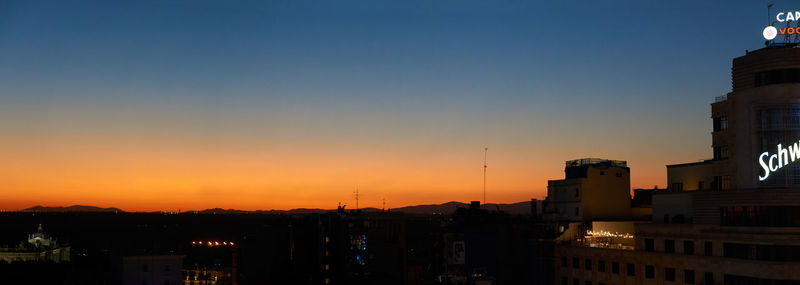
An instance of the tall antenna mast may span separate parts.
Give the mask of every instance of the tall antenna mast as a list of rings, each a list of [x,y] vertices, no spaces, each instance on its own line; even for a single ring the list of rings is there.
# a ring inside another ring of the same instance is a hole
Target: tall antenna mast
[[[355,192],[354,190],[354,195],[356,203],[356,210],[360,209],[359,208],[358,204],[359,196],[359,192],[358,187],[357,185]]]
[[[483,182],[483,202],[485,208],[486,202],[486,179],[487,163],[487,159],[488,147],[485,147],[484,158],[484,163]]]
[[[385,211],[385,198],[381,199],[383,200],[382,205],[383,203],[382,210],[383,211]]]
[[[767,26],[771,26],[772,25],[771,20],[771,8],[774,4],[771,3],[767,5]]]

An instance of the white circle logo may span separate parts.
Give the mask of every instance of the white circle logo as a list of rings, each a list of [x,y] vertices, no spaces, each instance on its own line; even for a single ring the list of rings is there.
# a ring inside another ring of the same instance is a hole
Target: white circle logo
[[[777,35],[777,29],[773,26],[767,26],[763,31],[763,37],[768,40],[770,40],[774,39]]]

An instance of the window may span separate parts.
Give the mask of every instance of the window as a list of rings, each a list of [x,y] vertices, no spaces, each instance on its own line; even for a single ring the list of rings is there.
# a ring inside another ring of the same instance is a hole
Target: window
[[[796,284],[800,282],[793,280],[760,278],[756,277],[745,276],[730,274],[726,274],[722,277],[724,278],[723,284]]]
[[[665,268],[665,272],[664,280],[674,282],[675,280],[675,269],[673,268]]]
[[[170,270],[170,265],[165,265],[164,271],[167,272],[171,271]]]
[[[143,264],[142,267],[142,272],[147,272],[149,271],[148,266],[147,264]]]
[[[730,180],[730,176],[724,175],[722,176],[715,176],[714,179],[713,184],[712,186],[713,190],[729,190],[730,188],[731,181]]]
[[[580,285],[580,280],[578,279],[573,279],[573,285]]]
[[[694,284],[695,278],[695,274],[693,270],[684,270],[684,283],[689,284]]]
[[[605,174],[604,171],[600,171],[599,175],[604,175]]]
[[[728,129],[728,117],[726,116],[721,116],[713,118],[713,130],[714,132],[723,131]]]
[[[575,216],[579,216],[579,209],[577,206],[574,210],[575,214]]]
[[[574,257],[572,262],[573,264],[573,268],[575,269],[579,269],[579,259],[576,257]]]
[[[675,182],[677,183],[672,183],[671,187],[672,188],[668,190],[671,192],[682,192],[683,190],[683,183],[679,182]]]
[[[645,278],[650,279],[654,279],[655,277],[655,271],[654,266],[648,265],[646,265],[645,268]]]
[[[694,253],[694,242],[692,241],[687,240],[683,242],[683,253],[687,255],[693,255]]]
[[[707,256],[713,256],[712,246],[712,242],[708,241],[707,240],[704,244],[704,255]]]
[[[645,239],[645,251],[650,252],[654,252],[654,240],[652,239]]]
[[[585,285],[592,285],[592,281],[588,280],[586,282],[585,280]]]
[[[575,191],[575,197],[579,197],[580,192],[578,188],[576,188]]]
[[[711,272],[705,272],[704,275],[704,283],[707,285],[714,285],[714,280],[713,273]]]
[[[561,284],[564,285],[568,285],[568,278],[566,277],[561,277]]]
[[[630,264],[627,264],[626,272],[627,276],[635,276],[635,266],[636,265],[628,263]]]
[[[720,225],[727,226],[749,226],[772,227],[800,227],[800,207],[796,206],[725,206],[720,208]]]
[[[665,243],[664,252],[669,253],[674,253],[675,251],[675,241],[673,240],[665,240]]]
[[[717,146],[713,147],[713,159],[716,160],[721,160],[728,159],[729,156],[728,151],[728,147],[727,145],[723,145],[721,146]]]
[[[763,245],[751,244],[729,243],[723,243],[723,257],[767,261],[792,262],[796,262],[800,261],[800,246],[780,245]]]
[[[561,259],[561,266],[563,267],[567,267],[567,258],[566,256],[562,256]]]
[[[796,69],[780,69],[776,70],[770,70],[766,71],[756,72],[754,78],[755,76],[754,86],[757,87],[766,85],[786,83],[793,83],[800,82],[800,70]]]
[[[612,262],[612,273],[615,274],[619,274],[620,272],[620,264],[617,262]]]
[[[605,262],[602,260],[598,260],[597,269],[598,267],[598,272],[605,272]]]
[[[592,260],[590,259],[586,259],[584,264],[585,266],[585,270],[587,270],[591,271],[592,269]]]
[[[698,185],[697,190],[704,190],[704,182],[702,181],[698,181]]]
[[[623,176],[621,172],[617,172],[619,173],[616,173],[616,177],[622,177]]]

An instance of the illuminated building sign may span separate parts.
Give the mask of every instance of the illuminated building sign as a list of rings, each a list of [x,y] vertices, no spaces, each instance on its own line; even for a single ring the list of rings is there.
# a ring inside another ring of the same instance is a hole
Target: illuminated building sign
[[[781,12],[776,15],[776,18],[778,22],[796,21],[800,20],[800,11],[796,11],[792,12]]]
[[[764,172],[763,176],[759,176],[759,181],[764,181],[769,177],[770,173],[778,171],[781,168],[799,159],[800,159],[800,149],[797,142],[784,149],[781,144],[777,144],[777,153],[770,155],[769,152],[763,152],[759,157],[759,163]]]
[[[763,35],[765,39],[769,40],[773,40],[779,33],[782,35],[787,35],[800,34],[800,28],[796,27],[790,27],[788,23],[785,28],[777,28],[773,26],[767,26],[763,31]],[[783,23],[787,22],[796,21],[800,21],[800,11],[788,11],[786,12],[781,12],[776,15],[777,22]]]

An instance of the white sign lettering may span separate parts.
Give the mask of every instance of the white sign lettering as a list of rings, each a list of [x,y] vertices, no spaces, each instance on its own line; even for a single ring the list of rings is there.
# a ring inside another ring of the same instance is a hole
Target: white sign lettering
[[[759,181],[763,181],[767,179],[771,173],[776,171],[792,162],[800,159],[800,149],[797,142],[787,148],[783,148],[781,144],[777,144],[777,153],[771,155],[767,152],[762,153],[759,157],[759,163],[764,172],[763,176],[759,176]]]
[[[776,15],[776,19],[778,22],[795,21],[800,20],[800,11],[796,11],[792,12],[781,12]]]

